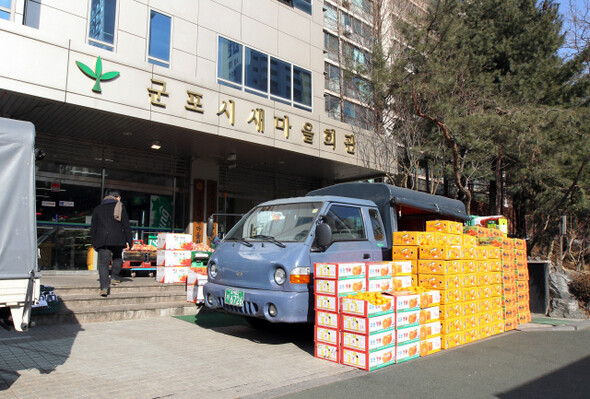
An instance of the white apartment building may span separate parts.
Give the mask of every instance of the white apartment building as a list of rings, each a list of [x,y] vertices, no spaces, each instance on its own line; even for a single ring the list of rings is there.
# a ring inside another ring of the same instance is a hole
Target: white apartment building
[[[379,171],[363,166],[369,164],[358,155],[359,139],[350,125],[330,117],[326,111],[325,86],[324,1],[313,0],[0,0],[0,117],[31,121],[37,130],[36,147],[46,154],[37,164],[37,214],[41,269],[73,269],[86,268],[90,215],[106,189],[120,189],[137,237],[146,241],[160,231],[184,231],[192,233],[196,242],[203,242],[206,217],[215,213],[243,214],[254,204],[273,198],[299,195],[327,184],[379,175]],[[232,225],[232,216],[218,216],[218,223]]]

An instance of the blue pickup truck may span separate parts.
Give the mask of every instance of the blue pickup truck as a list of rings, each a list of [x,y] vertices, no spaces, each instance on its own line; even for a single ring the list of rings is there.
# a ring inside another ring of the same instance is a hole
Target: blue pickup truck
[[[275,323],[305,323],[314,321],[313,296],[313,264],[322,262],[391,261],[393,231],[424,230],[426,221],[441,218],[463,222],[468,219],[464,204],[460,201],[381,183],[342,183],[313,191],[302,197],[272,200],[254,207],[228,232],[208,262],[208,281],[204,287],[205,304],[208,308],[246,317],[252,325],[264,320]]]

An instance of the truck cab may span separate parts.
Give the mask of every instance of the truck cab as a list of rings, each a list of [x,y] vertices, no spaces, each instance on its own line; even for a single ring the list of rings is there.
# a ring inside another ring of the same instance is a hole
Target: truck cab
[[[228,232],[211,257],[208,264],[208,281],[204,287],[205,304],[208,308],[244,316],[251,320],[260,319],[275,323],[298,323],[313,322],[313,263],[332,262],[365,262],[391,260],[392,232],[397,231],[405,211],[404,223],[417,227],[428,219],[444,217],[457,220],[466,220],[465,207],[458,201],[383,184],[365,183],[345,183],[310,192],[307,196],[269,201],[254,207]]]

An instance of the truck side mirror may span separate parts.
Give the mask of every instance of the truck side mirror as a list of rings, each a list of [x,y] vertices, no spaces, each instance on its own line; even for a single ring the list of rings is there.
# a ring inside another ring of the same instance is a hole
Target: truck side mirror
[[[207,225],[207,237],[211,237],[213,236],[214,226],[214,220],[213,216],[212,216],[208,218]]]
[[[318,247],[323,248],[327,247],[332,241],[332,233],[331,229],[329,225],[325,223],[319,223],[316,228],[316,242]]]

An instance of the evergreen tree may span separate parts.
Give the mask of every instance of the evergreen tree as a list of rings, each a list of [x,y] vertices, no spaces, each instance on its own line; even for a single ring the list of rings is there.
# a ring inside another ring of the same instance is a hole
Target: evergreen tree
[[[481,201],[477,188],[493,181],[496,195],[489,200],[495,211],[502,212],[502,194],[505,190],[516,200],[515,205],[520,216],[519,234],[525,236],[524,215],[531,215],[538,227],[533,243],[546,241],[554,233],[555,217],[582,207],[588,186],[588,150],[590,146],[588,127],[588,77],[583,68],[588,49],[567,62],[559,57],[558,50],[563,43],[562,24],[557,5],[550,1],[536,3],[532,0],[481,0],[477,1],[433,0],[425,19],[398,26],[404,39],[401,46],[395,50],[398,56],[391,68],[388,96],[396,100],[389,102],[393,111],[403,115],[408,125],[420,127],[424,137],[418,150],[428,158],[444,158],[448,175],[456,187],[456,195],[465,202],[469,211],[474,194]],[[402,126],[397,132],[403,137]]]

